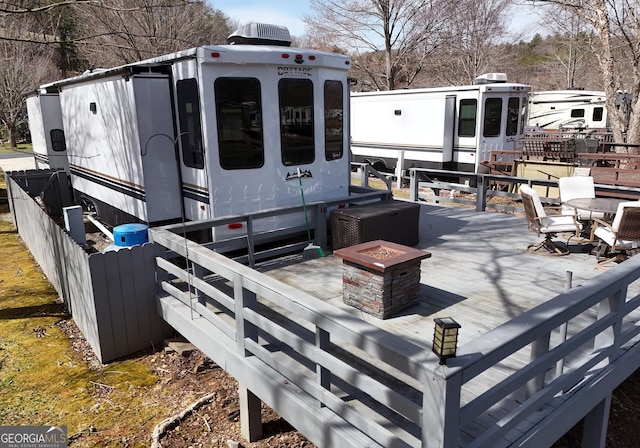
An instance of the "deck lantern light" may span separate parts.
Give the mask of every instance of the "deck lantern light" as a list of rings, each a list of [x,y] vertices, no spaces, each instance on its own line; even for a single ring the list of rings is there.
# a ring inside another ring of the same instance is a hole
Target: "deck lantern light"
[[[432,350],[437,354],[440,359],[440,364],[446,364],[446,359],[455,356],[456,352],[458,336],[458,332],[461,327],[455,320],[449,317],[434,318],[435,325],[434,332]]]

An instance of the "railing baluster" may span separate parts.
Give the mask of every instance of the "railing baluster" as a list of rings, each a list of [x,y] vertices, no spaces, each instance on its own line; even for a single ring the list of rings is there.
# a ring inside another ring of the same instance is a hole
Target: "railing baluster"
[[[255,249],[253,229],[253,218],[250,216],[248,216],[246,221],[247,231],[248,259],[249,263],[249,267],[253,268],[255,265],[255,260],[254,251]]]
[[[409,170],[410,182],[410,201],[415,202],[419,201],[418,181],[415,169],[411,169]]]
[[[532,343],[531,350],[530,361],[532,362],[549,351],[550,337],[550,333],[548,333]],[[526,385],[526,393],[527,399],[531,397],[537,392],[543,388],[545,372],[543,372],[530,380]]]
[[[487,200],[488,180],[484,175],[478,175],[477,178],[476,211],[478,212],[485,211],[486,207]]]
[[[316,337],[316,345],[320,350],[324,351],[328,351],[330,344],[330,333],[316,325],[315,339]],[[330,390],[331,380],[331,374],[329,370],[320,364],[316,364],[316,372],[318,384],[325,389]],[[319,402],[321,408],[323,406],[323,402]]]
[[[594,340],[594,350],[606,349],[607,347],[620,345],[618,341],[622,325],[623,314],[620,311],[625,300],[627,290],[626,285],[601,302],[598,307],[598,319],[601,319],[612,313],[616,313],[617,317],[614,324],[597,335]],[[610,362],[617,357],[617,350],[611,350],[609,356]]]
[[[564,322],[559,328],[559,337],[560,339],[559,344],[565,343],[567,336],[568,322]],[[572,287],[572,278],[573,274],[570,270],[566,272],[564,292],[568,292]],[[556,378],[563,374],[564,367],[564,358],[558,361],[556,365]]]
[[[243,277],[238,273],[234,273],[233,278],[233,284],[235,304],[235,317],[237,337],[238,352],[246,356],[250,356],[250,352],[245,349],[245,337],[257,342],[258,338],[258,328],[244,319],[244,308],[256,310],[257,306],[257,298],[256,294],[243,287],[242,281]]]

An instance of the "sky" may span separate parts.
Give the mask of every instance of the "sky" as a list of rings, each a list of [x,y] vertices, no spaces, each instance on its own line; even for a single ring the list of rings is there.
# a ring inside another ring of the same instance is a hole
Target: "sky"
[[[253,22],[269,23],[287,26],[292,36],[301,36],[305,34],[305,25],[302,20],[309,11],[309,0],[209,0],[215,9],[219,9],[232,19],[242,24]],[[542,6],[519,5],[515,7],[510,28],[513,33],[524,32],[525,34],[522,38],[526,40],[530,39],[535,33],[541,31],[536,23],[539,19],[536,13]]]
[[[269,23],[277,25],[282,25],[287,27],[292,35],[297,36],[301,36],[305,34],[305,25],[302,19],[308,13],[309,3],[307,0],[213,0],[209,2],[216,9],[220,10],[233,20],[235,20],[242,24],[253,22]]]

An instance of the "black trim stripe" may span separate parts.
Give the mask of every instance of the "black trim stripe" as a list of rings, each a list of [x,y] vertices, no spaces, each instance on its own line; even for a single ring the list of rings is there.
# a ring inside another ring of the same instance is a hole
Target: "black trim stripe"
[[[71,165],[70,170],[71,174],[120,193],[141,201],[146,202],[146,193],[144,188],[136,184],[124,181],[120,179],[105,175],[96,171],[91,170],[75,165]],[[210,200],[208,191],[203,187],[195,185],[182,183],[182,190],[183,197],[209,205]]]
[[[34,151],[34,158],[38,161],[48,164],[49,164],[49,159],[48,155],[44,154],[36,153]]]
[[[36,167],[36,168],[41,169],[49,169],[50,167],[50,163],[48,155],[41,154],[37,153],[34,152],[34,159]]]
[[[195,201],[204,203],[209,205],[210,199],[208,191],[207,191],[201,187],[194,185],[183,183],[182,186],[182,192],[184,197]]]
[[[71,174],[123,194],[144,202],[146,201],[146,197],[144,189],[134,184],[128,183],[118,179],[90,170],[85,169],[76,165],[71,165],[70,170]]]

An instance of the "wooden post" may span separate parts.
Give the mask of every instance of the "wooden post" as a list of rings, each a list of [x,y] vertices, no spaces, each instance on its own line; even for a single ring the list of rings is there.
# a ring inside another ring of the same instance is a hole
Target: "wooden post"
[[[257,298],[256,294],[244,288],[242,284],[243,277],[239,274],[235,273],[233,276],[233,282],[235,306],[235,315],[238,352],[247,357],[253,354],[246,349],[245,343],[245,339],[258,340],[258,329],[252,324],[244,320],[244,308],[255,309],[257,305]],[[261,406],[261,400],[248,389],[239,383],[239,398],[240,410],[241,432],[244,438],[251,442],[255,441],[262,437]]]
[[[531,350],[530,360],[533,361],[549,351],[550,337],[550,332],[533,342]],[[544,379],[545,373],[543,372],[529,381],[526,386],[526,397],[529,398],[533,396],[537,392],[543,388],[544,384]]]
[[[404,170],[404,166],[405,156],[404,150],[399,150],[398,155],[395,172],[396,177],[397,187],[399,190],[402,186],[402,175]]]
[[[254,341],[258,341],[258,329],[252,324],[244,320],[243,312],[244,308],[255,309],[257,306],[257,299],[256,294],[244,288],[242,284],[242,276],[236,273],[233,277],[233,281],[235,308],[235,317],[237,341],[237,348],[239,353],[243,356],[253,356],[245,347],[245,339],[250,339]]]
[[[206,297],[191,285],[188,285],[190,292],[192,301],[197,301],[201,304],[206,305]],[[192,267],[193,277],[200,279],[204,279],[205,273],[205,269],[201,266],[190,261]]]
[[[462,380],[462,376],[460,372],[448,378],[446,365],[438,365],[435,361],[427,368],[424,381],[422,414],[422,448],[453,448],[458,446],[460,403]]]
[[[416,172],[413,168],[409,170],[410,176],[410,192],[409,190],[410,197],[410,201],[415,202],[419,200],[418,186],[418,182]]]
[[[606,438],[611,401],[611,393],[608,396],[586,415],[583,424],[583,430],[581,448],[605,448]]]
[[[594,350],[605,349],[610,346],[614,346],[618,344],[617,340],[620,334],[622,323],[622,313],[619,312],[626,297],[627,291],[626,286],[622,291],[618,291],[606,299],[600,302],[598,309],[598,319],[603,318],[612,313],[617,313],[616,320],[612,326],[607,328],[596,336],[594,340]],[[610,362],[617,357],[616,350],[611,350],[609,356],[609,360]]]
[[[367,164],[361,166],[359,171],[360,177],[360,186],[364,188],[368,187],[369,167]]]
[[[488,180],[484,175],[476,175],[476,211],[479,212],[485,211],[486,207],[487,198]]]
[[[314,228],[314,244],[322,248],[326,248],[328,239],[327,236],[327,211],[326,204],[315,205],[314,210],[315,221]]]
[[[330,371],[326,368],[319,364],[316,364],[316,369],[317,383],[323,388],[329,390],[331,382],[331,375]],[[325,330],[317,326],[316,327],[316,346],[321,350],[325,351],[329,350],[330,346],[330,334]],[[319,403],[321,408],[323,405],[322,400]]]
[[[567,338],[568,322],[564,322],[559,328],[559,334],[560,340],[559,345],[565,342]],[[564,292],[568,292],[572,287],[572,271],[566,271],[565,284]],[[564,357],[556,362],[556,378],[562,375],[564,366]]]
[[[261,400],[248,389],[240,384],[238,385],[240,412],[241,431],[242,435],[247,441],[252,442],[259,440],[262,436],[261,405]]]

